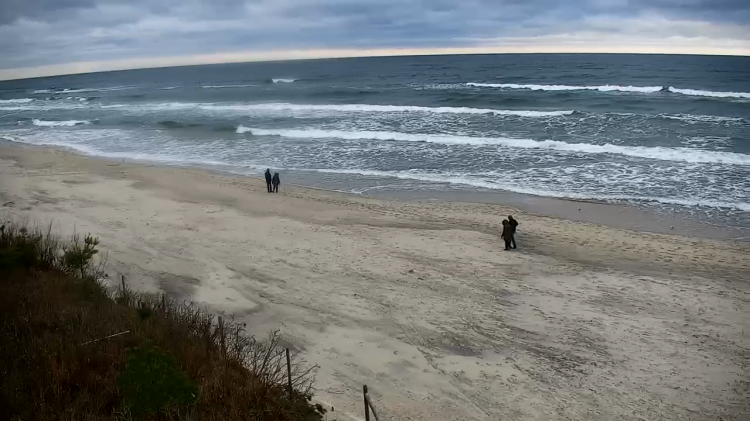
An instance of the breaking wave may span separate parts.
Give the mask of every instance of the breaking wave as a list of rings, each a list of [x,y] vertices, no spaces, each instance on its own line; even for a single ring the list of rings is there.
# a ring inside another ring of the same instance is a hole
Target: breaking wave
[[[503,182],[496,179],[496,174],[487,174],[488,178],[478,178],[474,174],[470,176],[466,174],[456,173],[430,173],[416,170],[388,171],[352,169],[327,169],[320,169],[306,170],[321,173],[346,174],[379,177],[390,177],[399,179],[470,186],[488,189],[511,191],[517,193],[546,197],[582,200],[593,200],[609,202],[628,202],[633,201],[649,203],[657,203],[686,206],[695,206],[733,209],[743,211],[750,211],[750,203],[742,202],[735,203],[711,200],[687,200],[675,198],[654,197],[631,195],[615,195],[588,193],[567,192],[559,190],[543,189],[522,186],[514,182]]]
[[[483,87],[507,89],[522,89],[531,90],[554,91],[596,90],[602,92],[610,92],[614,91],[627,92],[632,92],[649,93],[658,92],[663,90],[663,86],[647,86],[643,87],[635,86],[606,85],[594,86],[555,85],[520,84],[471,83],[467,83],[468,86],[475,87]]]
[[[293,79],[277,78],[273,78],[275,79],[271,79],[273,83],[292,83],[296,81],[297,81],[297,79]]]
[[[116,91],[135,88],[132,86],[113,86],[115,87],[97,88],[90,88],[72,89],[68,88],[58,89],[57,88],[47,89],[35,90],[30,93],[35,94],[54,94],[92,92],[103,92]]]
[[[561,85],[524,84],[504,83],[480,83],[472,82],[465,85],[469,87],[511,89],[521,89],[537,91],[573,91],[586,90],[604,92],[612,92],[616,91],[623,92],[650,93],[667,92],[691,96],[696,96],[720,98],[750,98],[750,93],[742,92],[727,92],[690,89],[682,89],[673,87],[657,86],[642,86],[600,85],[589,86]]]
[[[70,127],[78,125],[84,125],[92,123],[88,120],[77,120],[55,121],[49,121],[37,119],[32,119],[32,124],[36,126],[47,127]]]
[[[34,99],[28,98],[21,98],[17,99],[0,100],[0,104],[11,104],[28,103],[34,101]]]
[[[666,119],[683,121],[689,123],[743,123],[747,121],[744,118],[738,117],[730,117],[707,115],[681,114],[658,114],[659,117]]]
[[[240,88],[253,87],[258,85],[250,84],[232,84],[230,85],[201,85],[200,88],[207,89],[216,89],[235,88]]]
[[[493,145],[512,148],[535,149],[541,149],[592,154],[612,154],[667,161],[680,161],[692,163],[717,163],[739,165],[750,165],[750,155],[716,151],[709,151],[687,148],[650,147],[636,146],[624,146],[608,144],[599,145],[582,143],[570,143],[552,140],[539,141],[531,139],[495,137],[475,137],[440,134],[416,134],[392,132],[370,131],[352,131],[305,129],[271,129],[251,128],[239,126],[236,133],[248,133],[261,136],[276,136],[300,139],[323,139],[370,140],[438,143],[448,145],[459,145],[482,146]]]
[[[445,114],[484,114],[507,115],[526,117],[548,117],[574,114],[574,110],[558,111],[503,110],[493,109],[486,109],[463,107],[433,107],[359,104],[302,104],[280,103],[251,104],[237,105],[194,104],[182,103],[167,103],[160,106],[179,108],[189,108],[194,107],[206,110],[223,111],[310,111],[366,113],[379,112],[402,113],[415,112]]]
[[[750,99],[750,93],[740,92],[718,92],[702,90],[688,89],[680,89],[669,86],[668,90],[669,92],[686,95],[693,96],[711,97],[720,98],[743,98]]]

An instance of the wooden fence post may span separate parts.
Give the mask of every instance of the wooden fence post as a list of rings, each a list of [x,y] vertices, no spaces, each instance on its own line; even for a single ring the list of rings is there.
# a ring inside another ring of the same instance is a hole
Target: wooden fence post
[[[365,419],[366,421],[370,421],[370,416],[369,403],[367,397],[368,392],[368,388],[367,385],[363,385],[363,397],[365,409]]]
[[[210,358],[211,353],[211,349],[213,345],[212,323],[213,322],[209,322],[206,327],[206,329],[204,333],[205,334],[206,348],[206,353],[209,358]]]
[[[291,366],[289,348],[286,348],[286,359],[287,363],[288,379],[288,388],[289,398],[291,401],[293,394],[292,380],[291,371]]]
[[[226,356],[225,342],[223,317],[219,315],[218,321],[219,333],[220,337],[221,353],[223,358],[227,357]]]

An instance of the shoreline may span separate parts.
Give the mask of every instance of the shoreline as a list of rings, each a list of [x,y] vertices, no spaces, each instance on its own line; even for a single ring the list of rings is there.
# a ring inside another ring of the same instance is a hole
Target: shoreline
[[[90,233],[98,237],[112,280],[122,273],[133,290],[165,293],[174,299],[192,301],[247,326],[248,333],[262,337],[274,330],[310,364],[317,364],[316,400],[335,406],[339,420],[361,420],[361,386],[366,383],[379,413],[386,419],[493,421],[506,418],[528,421],[626,419],[744,419],[746,404],[750,322],[746,318],[750,288],[749,243],[639,232],[533,214],[500,205],[438,202],[409,203],[281,184],[280,194],[267,194],[261,180],[195,168],[140,164],[83,156],[58,149],[0,142],[0,208],[9,216],[43,224],[53,222],[53,231]],[[511,211],[519,221],[518,250],[504,252],[499,236],[502,221]]]
[[[451,204],[480,205],[494,205],[513,208],[530,215],[551,217],[576,222],[599,224],[613,228],[656,234],[665,234],[708,239],[750,242],[750,228],[713,224],[673,212],[665,213],[626,203],[612,203],[601,200],[539,196],[500,190],[476,189],[466,189],[448,184],[434,183],[444,188],[426,191],[406,190],[397,188],[383,189],[368,184],[360,193],[350,184],[343,183],[341,177],[326,177],[312,171],[298,170],[286,170],[283,185],[306,189],[311,189],[379,200],[395,200],[406,203],[417,204],[434,202]],[[190,164],[174,164],[127,158],[113,158],[88,154],[72,148],[50,145],[33,145],[0,138],[0,146],[7,144],[24,148],[57,150],[83,157],[111,162],[170,168],[197,169],[226,176],[262,180],[261,174],[245,173]]]

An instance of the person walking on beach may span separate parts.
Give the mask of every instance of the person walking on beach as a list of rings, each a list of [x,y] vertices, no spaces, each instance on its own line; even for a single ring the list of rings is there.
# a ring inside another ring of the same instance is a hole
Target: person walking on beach
[[[272,179],[273,191],[274,193],[278,193],[278,187],[280,183],[280,180],[279,173],[277,172],[273,175]]]
[[[270,194],[272,191],[272,176],[270,170],[271,169],[267,169],[264,174],[267,186],[267,190]]]
[[[511,237],[512,249],[516,249],[515,235],[518,224],[517,219],[516,221],[512,215],[508,217],[508,220],[511,232]]]
[[[512,229],[510,224],[508,220],[503,220],[502,223],[503,227],[503,231],[502,232],[501,237],[505,242],[505,250],[510,250],[511,248],[511,242],[513,239]]]

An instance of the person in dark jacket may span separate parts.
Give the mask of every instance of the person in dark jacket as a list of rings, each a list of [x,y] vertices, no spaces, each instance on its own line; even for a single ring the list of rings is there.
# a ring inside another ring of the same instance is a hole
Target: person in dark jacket
[[[518,224],[517,220],[514,219],[512,215],[508,217],[508,220],[511,231],[511,235],[512,249],[516,249],[515,235]]]
[[[272,179],[273,191],[274,193],[278,193],[278,187],[280,183],[280,180],[279,173],[277,172],[273,175]]]
[[[511,242],[513,237],[512,230],[512,229],[508,220],[503,220],[502,223],[503,227],[503,231],[502,232],[501,237],[505,242],[505,250],[510,250],[511,248]]]
[[[267,169],[264,174],[267,185],[267,190],[270,194],[272,191],[272,176],[270,170],[271,169]]]

